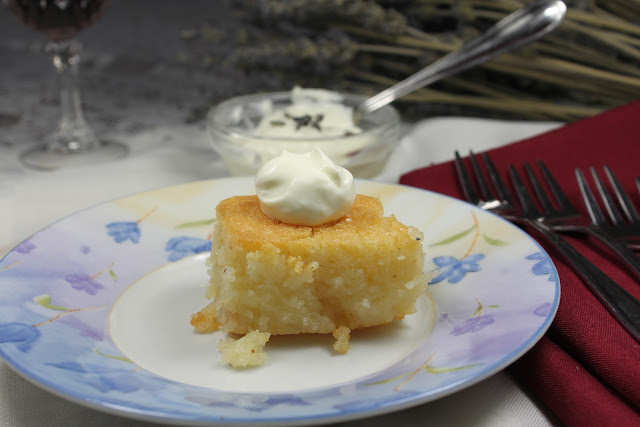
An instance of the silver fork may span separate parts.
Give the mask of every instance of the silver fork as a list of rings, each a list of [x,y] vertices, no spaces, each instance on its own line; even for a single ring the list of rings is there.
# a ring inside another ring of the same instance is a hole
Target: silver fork
[[[486,178],[473,152],[469,151],[473,174],[477,183],[480,194],[476,191],[470,176],[465,167],[459,152],[455,150],[455,164],[459,180],[462,185],[463,193],[467,201],[485,210],[489,210],[507,214],[516,210],[510,195],[494,164],[486,153],[481,153],[483,161],[493,185],[495,192],[494,196]]]
[[[548,197],[530,165],[525,162],[524,167],[529,180],[543,209],[536,219],[557,231],[575,231],[589,234],[605,243],[627,266],[633,274],[640,279],[640,257],[632,250],[628,248],[629,244],[618,241],[617,237],[630,236],[640,236],[640,217],[631,203],[628,197],[609,169],[604,168],[611,181],[624,212],[629,219],[628,223],[624,222],[611,197],[594,170],[595,181],[615,227],[608,226],[581,172],[576,171],[583,196],[588,190],[589,199],[588,210],[593,213],[592,224],[586,224],[578,211],[571,203],[556,180],[543,162],[538,161],[537,165],[558,207],[557,209]],[[509,211],[513,212],[514,206],[504,184],[487,153],[480,153],[497,194],[497,199],[491,200],[491,190],[476,158],[470,150],[470,161],[482,198],[472,188],[464,190],[466,199],[484,209],[498,210],[503,214]],[[470,178],[464,168],[457,167],[460,182],[469,182]],[[456,164],[461,165],[462,161],[458,152],[456,152]]]
[[[606,226],[606,221],[596,202],[584,177],[581,172],[577,172],[579,184],[590,214],[601,214],[597,221],[592,219],[592,224],[585,224],[584,220],[568,199],[555,179],[543,162],[537,161],[538,165],[546,183],[553,195],[559,210],[555,210],[552,204],[546,197],[540,183],[529,165],[525,164],[528,177],[547,215],[541,221],[546,222],[557,231],[575,231],[589,234],[606,244],[626,265],[635,276],[640,280],[640,257],[624,243],[618,240],[616,235],[612,234],[612,228]],[[616,210],[610,195],[602,185],[596,174],[596,182],[601,194],[606,197],[612,211],[611,215],[616,217],[615,221],[620,223],[622,219]],[[618,185],[617,194],[621,194],[626,199],[624,204],[625,210],[631,212],[630,215],[637,214],[621,186]],[[621,226],[618,231],[628,233],[631,226]],[[636,225],[640,228],[640,216]],[[587,198],[591,195],[587,204]]]
[[[580,169],[576,169],[575,173],[583,199],[587,208],[594,228],[602,230],[605,234],[624,241],[626,246],[636,249],[640,249],[640,216],[633,205],[628,195],[609,167],[604,165],[604,171],[615,194],[624,217],[618,208],[611,194],[602,181],[595,168],[591,167],[590,171],[599,194],[610,219],[610,224],[606,219],[595,198],[584,175]],[[635,177],[635,182],[640,194],[640,177]],[[636,272],[640,278],[640,266]],[[637,261],[640,265],[640,257],[636,256]]]
[[[543,195],[543,199],[539,201],[544,210],[540,211],[537,207],[514,166],[510,165],[509,174],[520,203],[520,212],[503,216],[513,221],[529,226],[558,250],[564,257],[588,287],[600,300],[616,319],[632,336],[636,341],[640,342],[640,302],[583,256],[547,224],[545,220],[565,218],[575,214],[569,211],[550,210],[551,204],[539,184],[532,183],[538,196]],[[492,183],[498,183],[498,187],[494,188],[496,193],[509,194],[507,189],[501,179],[497,179],[491,175],[496,174],[495,166],[487,167]],[[485,206],[500,205],[505,206],[503,198],[490,195],[490,191],[483,196]],[[475,193],[473,182],[469,179],[460,180],[465,195]],[[461,178],[464,174],[468,179],[469,173],[460,174],[460,170],[466,170],[458,154],[455,162]],[[478,181],[483,180],[486,184],[486,178],[475,175]],[[530,166],[526,165],[527,173],[531,172],[530,177],[533,173]],[[478,204],[477,200],[467,199],[471,203]],[[483,159],[488,159],[488,155],[483,152]],[[487,208],[498,213],[497,209]]]

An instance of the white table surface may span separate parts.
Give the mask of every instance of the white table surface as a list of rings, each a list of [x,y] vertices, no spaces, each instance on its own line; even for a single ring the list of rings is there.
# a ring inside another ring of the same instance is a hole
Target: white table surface
[[[123,47],[117,41],[104,41],[109,26],[129,24],[141,33],[131,37],[134,48],[160,42],[143,37],[159,27],[166,33],[178,30],[199,15],[198,7],[204,7],[202,2],[194,2],[192,8],[180,14],[170,14],[160,7],[161,26],[150,16],[142,17],[115,5],[95,29],[88,29],[82,39],[89,47],[86,55],[99,65],[86,77],[85,105],[100,134],[125,142],[132,152],[126,159],[102,165],[46,172],[28,170],[20,165],[17,155],[55,125],[57,107],[47,59],[41,52],[42,38],[19,25],[0,7],[0,257],[33,233],[55,220],[104,201],[151,189],[198,180],[227,176],[220,160],[210,148],[208,137],[202,123],[186,124],[185,106],[197,105],[192,99],[202,93],[202,86],[189,87],[201,81],[212,85],[201,75],[171,86],[176,70],[156,66],[152,71],[141,72],[135,66],[107,69],[112,64],[122,64]],[[501,372],[467,389],[436,401],[396,413],[345,423],[352,426],[422,425],[439,426],[462,425],[489,426],[546,426],[555,424],[553,419],[505,373]],[[464,153],[470,149],[480,151],[531,136],[559,126],[553,123],[509,122],[462,118],[435,118],[404,126],[405,134],[384,171],[376,180],[395,183],[402,172],[452,159],[454,148]],[[41,389],[24,379],[0,361],[0,426],[103,426],[116,424],[138,426],[156,424],[130,420],[80,406]],[[1,119],[5,116],[19,115],[22,119],[15,125]],[[129,8],[140,8],[140,1],[131,1]],[[102,84],[106,72],[110,79],[109,84]]]

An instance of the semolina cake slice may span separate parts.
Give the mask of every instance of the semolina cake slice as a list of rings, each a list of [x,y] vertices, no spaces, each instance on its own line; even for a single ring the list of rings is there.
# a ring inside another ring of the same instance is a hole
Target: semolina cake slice
[[[210,281],[205,296],[213,302],[193,316],[191,323],[200,333],[221,327],[226,332],[245,334],[255,330],[272,334],[333,333],[340,328],[345,331],[388,323],[414,312],[416,299],[426,291],[427,279],[423,273],[424,256],[420,230],[400,224],[394,216],[384,217],[381,202],[373,197],[358,194],[352,207],[341,219],[317,226],[290,225],[268,217],[262,210],[257,196],[237,196],[221,201],[217,207],[209,267]]]

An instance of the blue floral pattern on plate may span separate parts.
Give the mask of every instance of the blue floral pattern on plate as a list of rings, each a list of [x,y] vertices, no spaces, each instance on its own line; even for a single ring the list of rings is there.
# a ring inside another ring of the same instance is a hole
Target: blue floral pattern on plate
[[[547,275],[548,276],[547,280],[550,282],[555,282],[557,279],[557,274],[554,266],[552,262],[548,256],[544,253],[540,252],[535,253],[527,256],[526,259],[529,260],[538,261],[532,266],[531,271],[533,274],[543,276]]]
[[[107,231],[108,229],[108,234],[114,238],[115,242],[120,243],[124,242],[128,240],[134,243],[138,243],[140,238],[141,233],[137,222],[113,222],[106,225]]]
[[[165,249],[169,253],[168,260],[174,262],[188,256],[211,251],[211,241],[205,239],[186,236],[172,237],[166,244]]]
[[[433,261],[439,269],[438,275],[431,280],[429,284],[436,284],[446,279],[449,283],[453,284],[457,283],[463,279],[467,273],[480,271],[481,268],[478,262],[484,258],[484,254],[475,254],[459,260],[451,256],[441,256],[433,258]]]
[[[74,401],[127,416],[165,422],[182,423],[253,425],[281,423],[319,423],[364,417],[398,407],[427,402],[463,389],[503,368],[534,345],[548,327],[558,306],[559,282],[551,260],[533,239],[506,221],[458,200],[412,188],[358,180],[358,192],[381,196],[386,212],[395,214],[401,222],[423,229],[426,258],[425,273],[433,275],[429,289],[440,314],[430,335],[410,355],[384,369],[349,382],[292,392],[234,392],[185,384],[161,377],[132,362],[111,339],[108,330],[109,313],[120,295],[148,273],[210,250],[211,215],[217,202],[227,197],[254,192],[251,178],[234,178],[185,184],[106,203],[61,220],[25,240],[0,261],[0,356],[15,370],[32,381]]]

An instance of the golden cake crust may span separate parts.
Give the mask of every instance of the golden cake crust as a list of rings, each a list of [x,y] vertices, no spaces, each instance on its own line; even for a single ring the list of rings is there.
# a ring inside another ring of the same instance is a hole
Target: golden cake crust
[[[283,223],[264,214],[260,206],[258,198],[254,196],[237,196],[221,201],[216,208],[216,214],[217,222],[223,226],[234,239],[236,243],[242,246],[248,251],[258,250],[266,241],[284,250],[293,241],[299,246],[311,243],[300,239],[314,238],[318,240],[347,240],[372,233],[371,225],[379,221],[383,215],[383,208],[378,198],[362,195],[357,195],[353,206],[346,216],[334,221],[317,226],[302,226]]]

